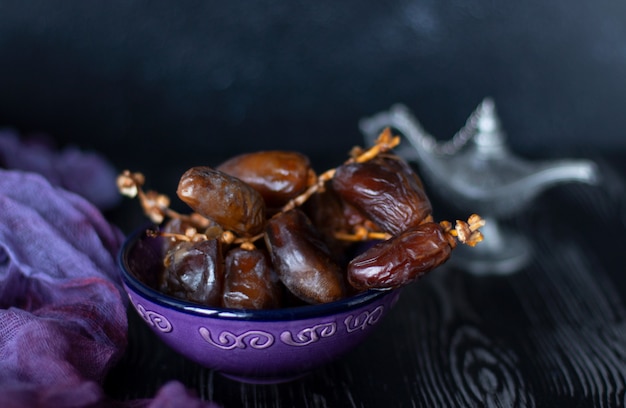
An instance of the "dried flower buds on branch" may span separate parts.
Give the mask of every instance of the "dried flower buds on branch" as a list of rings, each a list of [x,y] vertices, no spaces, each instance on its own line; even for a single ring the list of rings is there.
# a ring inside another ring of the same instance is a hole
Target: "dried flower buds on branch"
[[[355,291],[396,288],[407,284],[447,261],[457,243],[473,246],[483,239],[480,229],[486,221],[474,213],[467,221],[457,220],[454,226],[448,221],[434,222],[430,202],[419,177],[406,162],[392,152],[401,140],[386,128],[371,148],[354,147],[343,164],[316,175],[307,157],[297,152],[264,151],[239,155],[214,168],[204,166],[191,168],[180,179],[176,195],[192,209],[191,214],[181,214],[169,209],[170,202],[167,196],[142,189],[146,179],[142,174],[124,171],[117,179],[120,194],[138,198],[145,214],[162,228],[152,234],[166,239],[165,272],[175,274],[162,279],[169,294],[195,301],[201,297],[224,307],[249,307],[254,304],[276,307],[276,285],[285,287],[292,297],[306,303],[322,303],[337,300]],[[220,277],[211,282],[210,290],[200,297],[181,286],[185,276],[182,267],[188,263],[194,265],[196,276]],[[199,276],[198,265],[223,265],[225,260],[242,259],[226,275],[233,288],[219,303],[215,294],[221,290],[224,272],[219,270]],[[259,291],[243,289],[245,282],[259,282],[260,276],[270,276],[263,265],[269,265],[273,277],[271,285],[260,285]],[[360,241],[379,241],[368,249],[353,256],[353,243]],[[199,247],[195,242],[216,241],[220,249]],[[248,296],[269,301],[243,301]],[[244,258],[245,251],[254,251],[254,257]],[[220,258],[208,261],[206,255]]]
[[[474,246],[483,240],[483,235],[479,229],[485,225],[485,220],[481,218],[478,214],[473,214],[468,218],[467,222],[461,220],[457,220],[454,229],[452,227],[450,221],[443,221],[439,223],[444,229],[444,231],[457,238],[459,242],[473,247]]]

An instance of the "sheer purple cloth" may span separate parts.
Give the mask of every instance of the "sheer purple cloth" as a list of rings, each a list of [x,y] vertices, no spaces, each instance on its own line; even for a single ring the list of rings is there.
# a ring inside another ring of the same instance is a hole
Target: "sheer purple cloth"
[[[210,406],[197,399],[176,381],[164,385],[154,398],[139,401],[119,402],[108,399],[101,386],[107,373],[123,354],[127,342],[126,297],[122,291],[116,263],[117,253],[124,237],[120,230],[108,223],[96,207],[81,196],[55,186],[38,174],[0,169],[0,407],[121,407]]]
[[[115,182],[117,171],[104,157],[95,152],[88,152],[75,147],[69,146],[59,150],[52,139],[43,134],[21,138],[17,132],[0,129],[0,166],[9,169],[18,169],[41,174],[52,184],[74,192],[85,198],[101,210],[109,209],[120,203],[120,196],[117,190]]]

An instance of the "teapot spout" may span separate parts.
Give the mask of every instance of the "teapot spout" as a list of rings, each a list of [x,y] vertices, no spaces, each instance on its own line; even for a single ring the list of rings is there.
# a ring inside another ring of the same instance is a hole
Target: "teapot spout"
[[[551,187],[558,184],[567,183],[578,182],[591,185],[595,185],[599,184],[601,177],[596,163],[588,160],[581,160],[563,159],[561,160],[554,160],[548,161],[538,164],[534,172],[522,179],[527,189],[538,193]]]

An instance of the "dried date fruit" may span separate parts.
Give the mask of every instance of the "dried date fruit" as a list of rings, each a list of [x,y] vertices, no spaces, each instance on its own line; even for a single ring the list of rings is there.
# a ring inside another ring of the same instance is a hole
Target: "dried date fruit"
[[[225,279],[223,299],[223,306],[238,309],[270,309],[280,307],[282,290],[278,278],[272,270],[267,252],[260,249],[246,250],[239,248],[233,248],[227,254],[225,260]]]
[[[325,190],[314,195],[301,207],[322,237],[335,257],[338,258],[345,252],[346,246],[352,243],[337,238],[335,234],[339,231],[347,231],[351,230],[350,219],[345,217],[345,204],[335,192],[330,188],[326,188]]]
[[[265,233],[265,241],[275,269],[284,285],[297,297],[309,303],[325,303],[338,300],[344,297],[346,293],[344,279],[341,269],[332,257],[326,245],[304,212],[297,208],[279,214],[268,221]]]
[[[223,229],[231,231],[242,236],[252,236],[262,232],[265,222],[265,204],[260,194],[246,183],[237,178],[207,166],[198,166],[187,170],[181,177],[177,191],[178,197],[196,212],[220,225]]]
[[[408,284],[448,260],[452,250],[454,242],[441,225],[431,222],[427,222],[399,234],[387,240],[379,242],[350,261],[347,271],[348,280],[353,287],[362,290],[375,288],[380,289],[396,288]]]
[[[190,241],[195,234],[197,234],[197,227],[189,218],[172,218],[163,223],[163,224],[159,231],[151,231],[150,234],[159,235],[164,238],[164,252],[166,253],[180,243],[181,236]]]
[[[339,197],[329,184],[324,190],[312,196],[302,207],[309,218],[328,246],[334,258],[338,260],[342,266],[347,264],[353,254],[354,241],[361,241],[371,239],[381,239],[378,233],[378,227],[353,206],[347,203]]]
[[[366,150],[355,147],[344,164],[316,175],[305,156],[294,152],[264,151],[236,156],[215,168],[203,166],[191,168],[180,178],[177,194],[194,211],[187,215],[171,210],[168,196],[141,189],[145,180],[141,173],[122,172],[117,181],[121,193],[139,199],[146,215],[157,225],[169,219],[160,230],[149,235],[167,237],[165,261],[166,268],[161,284],[162,291],[181,298],[202,303],[222,304],[232,308],[273,308],[276,285],[281,288],[283,307],[308,303],[325,303],[335,301],[357,291],[372,289],[389,289],[407,285],[447,260],[457,242],[472,246],[483,240],[479,229],[485,221],[475,213],[465,221],[457,220],[454,226],[449,221],[433,222],[432,207],[419,177],[407,163],[390,151],[400,142],[387,128],[379,137],[375,145]],[[225,263],[222,259],[222,247],[227,255]],[[383,240],[372,246],[372,240]]]
[[[376,157],[368,161],[347,163],[338,167],[332,180],[332,187],[344,200],[358,209],[383,230],[394,235],[418,225],[426,219],[432,212],[432,207],[419,178],[405,162],[395,156],[387,155]]]
[[[217,239],[189,241],[182,241],[166,253],[164,260],[164,269],[160,284],[160,290],[164,293],[177,298],[211,306],[220,306],[222,297],[224,280],[224,271],[221,245]]]
[[[172,218],[163,223],[161,231],[167,234],[185,235],[186,231],[191,228],[194,228],[194,225],[186,219],[182,218]]]
[[[267,208],[278,209],[303,192],[316,181],[316,175],[312,168],[308,157],[298,152],[270,150],[242,154],[229,159],[215,168],[240,179],[258,191],[265,201]]]

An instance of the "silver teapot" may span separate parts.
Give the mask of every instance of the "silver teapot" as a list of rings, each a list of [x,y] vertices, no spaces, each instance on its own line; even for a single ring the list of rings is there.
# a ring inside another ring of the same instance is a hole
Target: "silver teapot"
[[[409,142],[397,148],[396,153],[410,162],[414,162],[419,166],[420,172],[437,194],[460,210],[478,213],[487,221],[482,230],[485,240],[475,247],[470,248],[458,247],[451,259],[452,263],[475,274],[506,274],[521,270],[531,258],[531,247],[526,237],[518,233],[503,230],[501,220],[519,213],[541,192],[559,183],[576,182],[595,184],[600,180],[596,163],[588,160],[563,159],[531,162],[517,157],[509,150],[492,98],[485,98],[470,116],[465,125],[453,138],[444,143],[440,143],[425,131],[406,106],[397,103],[388,110],[360,120],[359,128],[370,146],[385,127],[392,128]]]

